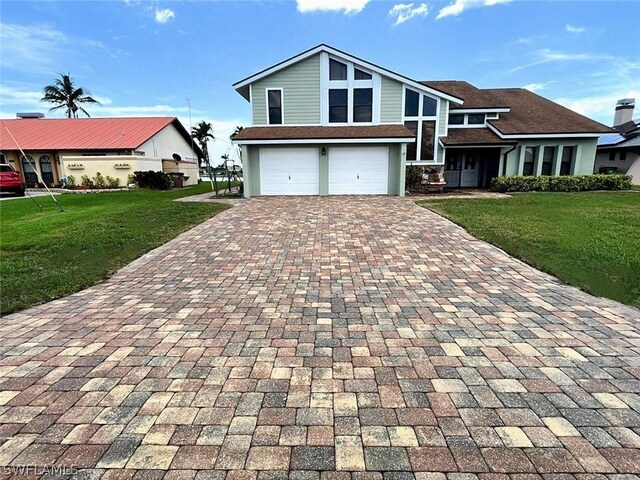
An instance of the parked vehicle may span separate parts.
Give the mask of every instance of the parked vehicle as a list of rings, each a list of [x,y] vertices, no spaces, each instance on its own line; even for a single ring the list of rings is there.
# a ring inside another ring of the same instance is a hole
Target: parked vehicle
[[[24,196],[26,187],[20,176],[12,166],[8,164],[0,164],[0,193],[10,192],[14,193],[18,196]]]

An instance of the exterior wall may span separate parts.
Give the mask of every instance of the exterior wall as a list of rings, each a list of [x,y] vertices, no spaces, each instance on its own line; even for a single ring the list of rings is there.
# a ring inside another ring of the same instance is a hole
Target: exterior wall
[[[320,124],[321,119],[320,104],[320,53],[260,80],[251,85],[251,97],[253,125],[267,125],[266,88],[283,88],[283,124]]]
[[[160,131],[141,146],[136,149],[136,151],[143,152],[145,156],[156,158],[169,159],[173,159],[172,154],[177,153],[183,160],[188,161],[197,162],[196,156],[193,152],[191,145],[178,131],[174,125],[170,124]]]
[[[597,138],[560,138],[556,139],[539,139],[523,140],[519,142],[516,148],[507,155],[506,169],[500,171],[500,175],[504,174],[508,176],[522,175],[522,166],[524,158],[524,152],[526,147],[531,146],[538,147],[538,157],[534,167],[535,171],[539,173],[541,168],[542,162],[543,147],[548,146],[556,147],[556,160],[554,166],[554,171],[559,171],[559,162],[561,158],[560,147],[569,146],[574,146],[574,160],[571,173],[575,175],[592,174],[594,166],[597,142]]]
[[[636,158],[635,162],[634,162],[626,173],[626,174],[631,176],[632,178],[632,183],[635,185],[640,185],[640,156],[636,156]]]
[[[120,179],[120,186],[125,186],[127,183],[128,175],[138,170],[143,171],[147,170],[162,171],[162,160],[158,158],[145,157],[141,156],[124,155],[112,156],[79,156],[63,156],[61,160],[68,178],[71,174],[75,179],[76,184],[80,185],[82,176],[87,174],[90,178],[100,172],[103,177],[109,176]],[[120,168],[115,168],[116,163],[129,166]]]
[[[381,114],[380,119],[381,123],[401,123],[402,121],[403,84],[397,81],[384,76],[381,76]]]
[[[185,177],[184,184],[186,186],[196,185],[198,182],[198,175],[199,169],[197,163],[192,162],[169,160],[162,159],[162,170],[166,173],[183,173]]]
[[[405,191],[405,172],[406,144],[393,144],[389,145],[379,144],[357,144],[356,147],[377,146],[389,146],[388,194],[403,196]],[[260,170],[259,149],[270,147],[255,145],[243,145],[243,158],[245,162],[243,166],[244,184],[244,197],[260,196]],[[320,195],[328,195],[329,187],[329,158],[332,147],[346,147],[350,145],[342,144],[337,145],[328,144],[320,145],[305,145],[305,147],[318,149],[319,167],[319,189]],[[293,145],[279,144],[272,147],[277,148],[300,148],[300,145]],[[321,155],[321,148],[326,148],[326,155]]]
[[[54,151],[25,151],[26,155],[31,157],[33,161],[32,164],[40,175],[42,174],[39,160],[41,156],[46,155],[50,157],[54,180],[54,184],[59,183],[61,178],[61,168],[58,164],[58,153]],[[25,179],[22,167],[21,156],[20,152],[16,151],[2,151],[8,163],[12,165],[21,176],[23,180]]]
[[[638,153],[627,151],[626,160],[622,161],[620,159],[620,152],[616,150],[616,155],[615,160],[611,161],[609,159],[609,150],[601,150],[597,152],[593,173],[598,173],[601,166],[612,167],[617,167],[619,172],[626,174],[631,168],[640,156]],[[640,184],[640,177],[635,182]]]

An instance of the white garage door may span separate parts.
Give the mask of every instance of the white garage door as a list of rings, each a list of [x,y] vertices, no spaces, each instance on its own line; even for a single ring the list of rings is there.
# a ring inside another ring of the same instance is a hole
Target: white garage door
[[[344,194],[388,194],[389,147],[339,147],[329,149],[329,194],[339,195]]]
[[[317,148],[261,148],[259,152],[260,164],[260,181],[261,195],[319,195],[319,161]]]

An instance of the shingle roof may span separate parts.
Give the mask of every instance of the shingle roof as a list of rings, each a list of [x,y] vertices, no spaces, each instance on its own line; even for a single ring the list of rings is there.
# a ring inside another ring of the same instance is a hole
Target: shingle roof
[[[378,138],[414,138],[414,134],[403,125],[397,124],[391,124],[389,125],[361,126],[274,126],[250,127],[243,129],[240,133],[233,137],[233,141],[252,140],[282,140],[305,139],[355,139]]]
[[[510,113],[501,113],[499,120],[490,120],[489,123],[505,135],[531,134],[578,133],[610,133],[615,132],[613,129],[525,89],[516,88],[512,89],[489,89],[485,91],[511,107]]]
[[[508,108],[509,106],[499,99],[493,96],[485,90],[480,89],[465,81],[448,80],[446,81],[422,81],[421,83],[425,85],[463,99],[465,104],[459,106],[451,105],[450,110],[477,108]]]
[[[175,117],[147,117],[143,118],[132,117],[126,118],[30,119],[8,119],[0,120],[0,150],[17,150],[18,146],[7,132],[9,130],[23,150],[110,150],[135,149],[168,125],[174,123],[182,135],[188,135],[188,133]]]
[[[516,142],[502,139],[492,131],[487,128],[451,128],[450,126],[447,137],[441,137],[442,143],[446,146],[459,146],[482,145],[508,145]]]

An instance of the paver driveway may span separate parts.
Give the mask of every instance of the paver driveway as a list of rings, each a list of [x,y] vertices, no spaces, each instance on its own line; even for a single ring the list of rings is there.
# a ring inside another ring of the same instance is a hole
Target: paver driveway
[[[637,311],[578,292],[516,261],[432,213],[400,198],[253,198],[199,226],[128,266],[107,282],[64,299],[2,319],[0,373],[0,465],[74,465],[91,478],[159,478],[171,478],[284,479],[290,469],[290,480],[325,479],[360,480],[387,480],[441,480],[446,471],[450,479],[505,478],[501,473],[523,480],[550,473],[598,473],[627,480],[640,471],[640,342]]]

